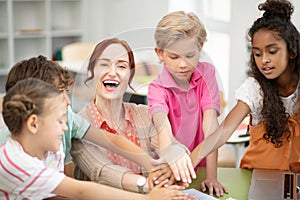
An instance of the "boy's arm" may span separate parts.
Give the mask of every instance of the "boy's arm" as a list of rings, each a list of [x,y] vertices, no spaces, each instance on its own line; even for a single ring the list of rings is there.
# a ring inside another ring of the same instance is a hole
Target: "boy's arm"
[[[200,188],[201,186],[202,191],[206,191],[206,187],[208,188],[210,196],[211,194],[212,196],[215,190],[215,192],[217,197],[223,196],[224,192],[228,193],[228,191],[222,184],[218,182],[217,177],[217,160],[218,150],[216,150],[212,152],[206,157],[206,175],[204,181],[202,182]],[[219,125],[218,123],[217,116],[217,112],[213,109],[209,109],[204,111],[203,116],[203,131],[205,135],[205,139],[207,137],[217,129]]]
[[[167,116],[164,112],[158,112],[152,115],[153,122],[157,131],[158,136],[158,140],[159,150],[163,149],[168,146],[172,144],[173,136],[171,126],[169,120]]]
[[[158,112],[153,115],[153,122],[157,131],[158,137],[159,154],[161,158],[169,164],[177,181],[182,180],[183,182],[187,182],[191,183],[191,176],[196,179],[196,175],[192,165],[191,160],[188,154],[188,149],[182,144],[177,141],[173,136],[171,126],[169,120],[167,116],[164,112]]]

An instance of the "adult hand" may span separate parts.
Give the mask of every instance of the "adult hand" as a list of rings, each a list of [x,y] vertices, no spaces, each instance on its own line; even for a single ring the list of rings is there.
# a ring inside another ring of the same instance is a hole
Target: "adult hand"
[[[200,185],[200,189],[201,187],[202,192],[206,192],[206,191],[208,187],[208,191],[209,195],[213,195],[215,191],[215,193],[217,197],[220,197],[224,195],[224,191],[227,195],[228,194],[228,190],[219,182],[216,179],[212,178],[205,178],[205,179]]]
[[[151,190],[155,185],[156,185],[160,184],[162,181],[167,180],[169,181],[163,186],[167,187],[174,184],[176,182],[171,169],[168,165],[165,165],[163,168],[149,173],[148,176],[148,183]]]

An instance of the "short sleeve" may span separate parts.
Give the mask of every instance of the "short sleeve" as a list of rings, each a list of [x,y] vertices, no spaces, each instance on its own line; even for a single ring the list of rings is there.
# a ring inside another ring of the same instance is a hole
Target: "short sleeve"
[[[69,119],[70,118],[72,122],[72,124],[70,124],[71,128],[72,136],[72,138],[75,138],[82,139],[86,133],[90,126],[90,123],[85,119],[81,116],[73,112],[72,109],[69,109],[67,114],[71,116],[67,118]]]
[[[155,82],[151,82],[153,83],[150,83],[148,91],[148,102],[150,111],[150,115],[153,116],[153,114],[157,113],[158,112],[163,112],[167,114],[169,113],[169,108],[166,101],[167,101],[167,97],[166,90],[163,86],[160,85]]]
[[[43,160],[39,160],[37,157],[33,157],[28,154],[24,152],[23,147],[16,141],[10,138],[0,149],[0,158],[1,162],[0,171],[0,180],[6,180],[6,184],[0,184],[0,191],[5,191],[10,197],[14,197],[18,196],[17,200],[21,197],[25,197],[31,199],[42,199],[46,197],[53,196],[51,194],[56,187],[61,183],[65,176],[63,172],[63,160],[64,154],[61,150],[57,152],[48,152],[48,153]],[[7,198],[10,199],[16,199],[14,198]]]
[[[9,129],[8,131],[8,127],[7,126],[3,126],[5,127],[0,128],[0,145],[4,144],[8,139],[11,135]]]
[[[252,125],[256,125],[261,122],[262,118],[261,111],[262,111],[263,103],[263,93],[259,84],[253,77],[248,77],[245,81],[235,92],[236,99],[242,101],[248,105],[251,111],[252,119]]]
[[[71,157],[70,153],[72,142],[71,143],[72,138],[82,139],[85,135],[90,126],[90,123],[85,119],[79,115],[73,112],[70,106],[69,105],[67,114],[68,122],[67,120],[68,129],[63,136],[63,143],[65,155],[65,162],[67,162],[71,161]]]
[[[201,107],[202,111],[203,112],[208,109],[213,109],[217,111],[218,115],[220,114],[220,94],[218,85],[215,74],[215,69],[213,65],[209,63],[203,62],[199,63],[197,68],[202,76],[203,81],[204,83],[202,87],[200,87],[202,91],[201,103]]]
[[[259,84],[253,77],[250,77],[245,80],[245,81],[236,91],[235,93],[237,101],[238,100],[240,100],[247,104],[252,112],[254,112],[261,108],[263,99],[261,88]]]

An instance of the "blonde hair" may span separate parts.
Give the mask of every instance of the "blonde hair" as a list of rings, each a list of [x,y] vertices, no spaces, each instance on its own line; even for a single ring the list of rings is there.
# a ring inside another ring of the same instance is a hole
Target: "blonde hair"
[[[207,34],[204,26],[199,19],[196,14],[191,12],[187,13],[183,11],[177,11],[168,14],[163,17],[159,22],[156,29],[154,36],[157,48],[162,50],[169,46],[180,39],[187,36],[195,39],[198,43],[200,49],[206,41]]]

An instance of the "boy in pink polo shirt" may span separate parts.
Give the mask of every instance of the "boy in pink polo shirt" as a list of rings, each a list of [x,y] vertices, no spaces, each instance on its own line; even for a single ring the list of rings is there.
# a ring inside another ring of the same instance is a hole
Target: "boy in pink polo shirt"
[[[156,80],[151,83],[149,87],[148,99],[152,118],[159,135],[158,139],[160,149],[162,149],[171,143],[172,134],[178,141],[183,143],[191,152],[211,133],[218,127],[217,117],[219,113],[220,106],[219,91],[216,79],[214,66],[209,63],[203,62],[199,62],[201,50],[206,39],[206,30],[198,18],[194,13],[187,13],[179,11],[168,14],[161,19],[157,26],[155,34],[156,47],[155,51],[159,59],[164,65],[163,70]],[[215,190],[216,196],[222,196],[227,190],[224,186],[217,181],[217,151],[210,154],[204,159],[200,163],[196,163],[198,159],[191,157],[193,163],[196,171],[200,167],[206,167],[206,175],[205,179],[201,184],[202,191],[205,191],[207,187],[211,196]],[[182,158],[177,161],[182,163],[189,162],[185,154]]]

